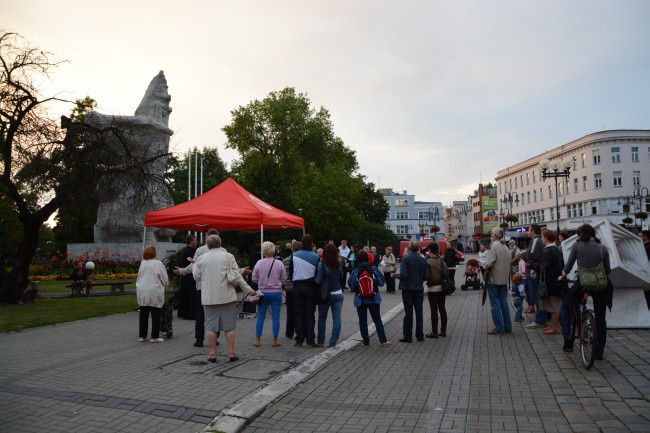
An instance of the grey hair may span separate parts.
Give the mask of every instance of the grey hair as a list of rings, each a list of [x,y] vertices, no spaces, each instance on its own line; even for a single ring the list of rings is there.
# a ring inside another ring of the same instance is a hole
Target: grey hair
[[[210,229],[207,233],[208,236],[215,235],[219,235],[219,234],[218,230],[214,229]]]
[[[502,239],[504,235],[503,231],[504,230],[499,227],[496,227],[492,229],[492,234],[496,237],[500,239]]]
[[[420,246],[419,241],[415,240],[412,239],[409,243],[409,245],[408,249],[413,252],[417,252],[420,250]]]
[[[211,235],[206,238],[206,244],[209,250],[210,249],[220,248],[222,244],[221,238],[217,235]]]
[[[299,241],[293,241],[291,245],[291,248],[293,252],[296,252],[302,249],[302,243]]]

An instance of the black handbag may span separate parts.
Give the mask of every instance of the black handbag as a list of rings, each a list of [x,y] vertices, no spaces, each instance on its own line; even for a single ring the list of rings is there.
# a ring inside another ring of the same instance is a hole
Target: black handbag
[[[537,294],[539,298],[547,298],[549,295],[548,290],[548,286],[545,280],[546,280],[545,270],[546,269],[542,268],[537,290]]]
[[[321,304],[329,302],[331,298],[331,285],[329,273],[326,267],[323,264],[324,274],[324,280],[320,283],[319,292],[319,303]]]
[[[453,295],[456,290],[456,288],[454,282],[448,278],[445,278],[442,283],[443,292],[445,296],[448,296]]]

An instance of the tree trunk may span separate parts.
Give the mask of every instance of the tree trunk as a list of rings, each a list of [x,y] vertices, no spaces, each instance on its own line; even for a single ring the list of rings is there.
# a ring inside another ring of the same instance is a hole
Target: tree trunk
[[[29,267],[38,244],[39,236],[39,229],[43,222],[30,220],[28,221],[23,221],[24,236],[17,246],[16,251],[13,257],[13,267],[12,272],[3,279],[0,291],[0,302],[12,303],[16,303],[22,300],[22,295],[29,283],[28,276]],[[4,262],[0,265],[4,266]]]

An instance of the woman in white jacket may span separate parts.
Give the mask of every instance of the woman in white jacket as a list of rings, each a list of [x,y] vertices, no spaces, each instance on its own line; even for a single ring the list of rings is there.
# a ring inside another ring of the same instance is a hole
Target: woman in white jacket
[[[140,266],[136,283],[136,291],[139,308],[139,342],[145,342],[147,338],[149,314],[151,313],[152,322],[151,343],[157,343],[165,341],[159,336],[160,328],[160,322],[162,309],[165,299],[165,287],[168,283],[168,277],[166,268],[161,261],[155,259],[156,255],[156,250],[154,246],[147,246],[143,252],[143,259]]]

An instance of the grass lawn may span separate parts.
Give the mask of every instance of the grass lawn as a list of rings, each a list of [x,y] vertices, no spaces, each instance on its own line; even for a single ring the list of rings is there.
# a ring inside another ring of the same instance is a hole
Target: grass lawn
[[[36,299],[33,304],[15,305],[0,305],[0,333],[23,330],[28,328],[44,326],[59,323],[133,311],[138,307],[135,295],[118,295],[113,296],[62,298]],[[61,283],[64,290],[65,281],[57,282],[50,283]]]

